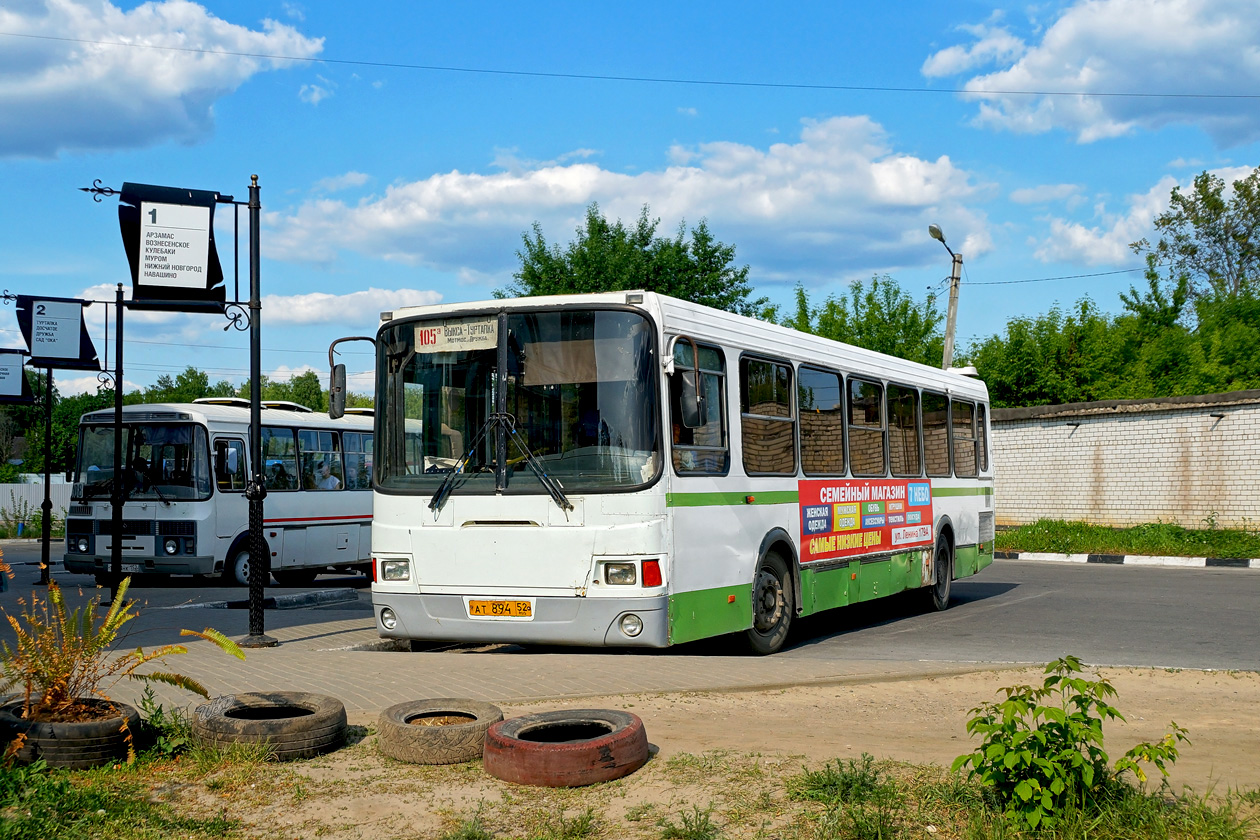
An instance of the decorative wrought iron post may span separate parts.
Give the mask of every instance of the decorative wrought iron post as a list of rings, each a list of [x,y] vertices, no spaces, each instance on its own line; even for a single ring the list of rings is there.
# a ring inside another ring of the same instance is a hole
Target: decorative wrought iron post
[[[122,574],[123,507],[128,489],[123,479],[125,466],[123,448],[123,380],[124,316],[123,283],[118,283],[116,289],[116,343],[114,377],[114,437],[113,468],[111,492],[111,553],[109,578],[110,586],[110,603],[114,601]]]
[[[264,634],[263,589],[270,576],[270,559],[263,533],[264,501],[267,494],[261,439],[261,405],[260,382],[261,378],[260,297],[260,192],[257,175],[252,175],[249,190],[250,331],[250,455],[253,475],[245,491],[249,506],[249,635],[239,644],[251,648],[276,646],[279,641]]]
[[[44,497],[41,507],[42,513],[42,548],[39,585],[46,586],[50,583],[50,552],[52,507],[51,494],[52,426],[53,369],[49,367],[46,371],[45,396],[45,410]]]

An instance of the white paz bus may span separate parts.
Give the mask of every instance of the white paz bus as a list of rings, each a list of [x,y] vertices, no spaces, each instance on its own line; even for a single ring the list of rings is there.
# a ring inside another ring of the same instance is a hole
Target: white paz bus
[[[971,575],[992,562],[994,515],[987,390],[981,381],[660,295],[630,292],[417,307],[386,313],[376,339],[377,365],[373,599],[380,634],[401,639],[660,647],[723,634],[741,634],[757,654],[778,651],[794,618],[917,588],[936,610],[948,606],[952,579]]]
[[[249,401],[235,398],[210,398],[189,403],[123,406],[123,474],[122,571],[124,575],[182,574],[225,578],[247,585],[250,569],[246,484],[253,472],[249,463]],[[280,585],[305,585],[329,567],[370,571],[371,475],[373,460],[372,418],[356,414],[333,420],[295,403],[264,401],[260,419],[267,495],[264,501],[264,530],[273,576]],[[106,408],[81,417],[72,502],[66,517],[65,571],[92,575],[107,583],[111,565],[114,444],[114,410]]]

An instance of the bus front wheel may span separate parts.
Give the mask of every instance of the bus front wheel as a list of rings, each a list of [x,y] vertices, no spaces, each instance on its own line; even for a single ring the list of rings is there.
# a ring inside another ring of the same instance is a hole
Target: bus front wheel
[[[933,611],[942,611],[948,608],[951,596],[953,565],[953,553],[951,543],[947,536],[943,535],[938,538],[933,559],[933,583],[929,590],[927,601]]]
[[[792,578],[786,561],[777,553],[769,552],[760,561],[753,583],[753,626],[745,632],[745,639],[751,652],[758,655],[766,655],[776,653],[785,642],[791,622],[793,605]]]

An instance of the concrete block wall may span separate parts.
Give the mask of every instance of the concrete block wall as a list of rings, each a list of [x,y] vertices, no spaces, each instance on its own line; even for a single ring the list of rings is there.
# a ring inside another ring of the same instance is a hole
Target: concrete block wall
[[[997,525],[1023,525],[1044,518],[1081,521],[1116,527],[1163,521],[1201,529],[1211,520],[1221,527],[1260,529],[1260,390],[1154,400],[1113,401],[992,411],[992,427],[996,473]]]

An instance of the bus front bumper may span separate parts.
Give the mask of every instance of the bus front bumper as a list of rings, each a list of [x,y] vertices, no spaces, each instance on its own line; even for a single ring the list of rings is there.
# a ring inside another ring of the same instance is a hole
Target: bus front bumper
[[[222,567],[215,569],[215,560],[213,556],[197,556],[180,555],[172,557],[137,557],[133,556],[124,558],[123,575],[144,574],[207,575],[222,571]],[[65,553],[63,557],[63,564],[66,572],[82,574],[101,574],[110,572],[111,558],[89,555]]]
[[[533,615],[530,619],[470,618],[463,596],[426,594],[373,592],[373,603],[378,632],[382,637],[413,640],[663,648],[669,646],[668,599],[665,595],[643,598],[591,598],[571,596],[541,596],[533,598]],[[622,630],[623,618],[628,615],[638,616],[643,629],[633,637]],[[390,609],[398,621],[391,630],[382,625],[382,612]]]

